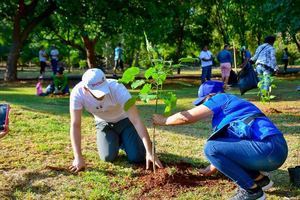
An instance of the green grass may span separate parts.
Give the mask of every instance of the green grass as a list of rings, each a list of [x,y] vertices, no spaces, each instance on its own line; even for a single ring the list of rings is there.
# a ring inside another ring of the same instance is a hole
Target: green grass
[[[10,126],[10,133],[0,141],[0,199],[136,199],[144,185],[129,185],[132,181],[137,179],[137,173],[142,170],[127,162],[124,152],[120,152],[120,157],[113,163],[106,163],[99,160],[95,143],[96,137],[93,119],[88,113],[84,113],[82,136],[83,134],[82,146],[87,165],[87,170],[76,175],[70,173],[66,170],[51,171],[48,166],[65,168],[71,164],[73,157],[69,136],[69,101],[68,97],[36,97],[34,85],[29,83],[2,84],[0,86],[0,101],[11,103]],[[243,97],[254,103],[265,112],[271,107],[281,111],[281,113],[266,113],[284,133],[288,142],[289,150],[288,159],[280,169],[270,173],[276,185],[267,195],[268,199],[282,199],[286,198],[295,199],[300,199],[300,190],[290,186],[287,168],[297,165],[297,152],[300,148],[300,93],[296,91],[296,86],[300,86],[300,80],[295,77],[289,77],[289,79],[277,78],[276,83],[279,87],[273,91],[277,98],[270,104],[263,104],[258,102],[257,89],[248,93]],[[203,154],[203,145],[211,130],[209,119],[192,125],[172,127],[157,127],[157,151],[161,160],[165,163],[185,161],[199,167],[209,164]],[[222,180],[212,188],[208,186],[201,186],[180,191],[174,199],[224,199],[232,195],[232,186],[227,180]],[[197,93],[198,86],[193,85],[187,86],[170,83],[164,88],[173,91],[179,96],[177,111],[190,108]],[[153,129],[150,118],[154,110],[154,101],[147,105],[139,103],[138,107],[143,119],[151,135]],[[231,93],[238,94],[238,89],[231,89]],[[162,106],[158,107],[162,111]],[[196,169],[192,172],[196,174]]]

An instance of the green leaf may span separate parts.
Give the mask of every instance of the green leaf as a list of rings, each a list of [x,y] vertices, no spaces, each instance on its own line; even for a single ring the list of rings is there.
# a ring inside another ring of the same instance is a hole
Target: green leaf
[[[134,105],[137,99],[137,97],[133,97],[129,99],[124,105],[124,110],[127,111]]]
[[[166,116],[170,115],[172,111],[176,106],[177,101],[177,97],[174,93],[170,92],[169,92],[167,96],[164,97],[164,102],[166,106],[164,111],[164,115]]]
[[[136,78],[134,77],[140,73],[140,69],[136,67],[131,67],[127,69],[123,74],[122,78],[118,80],[120,81],[118,82],[121,82],[127,84],[130,82],[131,82]]]
[[[140,86],[144,84],[146,82],[143,80],[138,80],[134,81],[131,85],[131,88],[134,89],[135,89]]]
[[[156,71],[154,67],[150,67],[150,68],[146,70],[144,75],[146,79],[149,79],[155,72]]]
[[[277,97],[274,95],[270,95],[270,97],[268,98],[273,99]]]
[[[146,83],[140,91],[140,94],[147,94],[151,91],[152,85],[148,83],[147,84]]]

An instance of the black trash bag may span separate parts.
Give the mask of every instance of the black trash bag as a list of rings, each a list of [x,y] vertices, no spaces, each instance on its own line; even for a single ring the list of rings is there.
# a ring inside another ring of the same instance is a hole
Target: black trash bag
[[[228,79],[228,84],[234,86],[238,84],[238,77],[236,73],[232,70],[230,72],[229,81]]]
[[[258,85],[259,80],[256,73],[251,65],[246,65],[238,74],[238,84],[241,94],[242,95],[248,91],[252,89],[257,88],[257,83]]]

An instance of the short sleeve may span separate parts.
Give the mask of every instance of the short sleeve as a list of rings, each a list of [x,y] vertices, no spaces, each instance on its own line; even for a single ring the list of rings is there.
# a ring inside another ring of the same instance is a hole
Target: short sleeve
[[[79,88],[74,88],[71,93],[70,98],[70,110],[81,110],[83,107],[82,97],[81,97],[79,92],[78,89]]]
[[[131,97],[131,95],[127,89],[123,84],[115,83],[116,84],[115,87],[117,87],[113,90],[114,92],[114,96],[118,104],[120,104],[124,109],[124,105]]]
[[[214,96],[210,98],[210,99],[203,103],[203,105],[207,107],[215,114],[216,114],[220,112],[225,108],[228,101],[228,99],[226,95],[221,93],[222,94],[217,94]]]

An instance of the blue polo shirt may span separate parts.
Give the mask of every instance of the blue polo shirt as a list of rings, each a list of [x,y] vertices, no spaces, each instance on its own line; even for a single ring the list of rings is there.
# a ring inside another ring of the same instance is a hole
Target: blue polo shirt
[[[221,63],[231,63],[232,61],[232,57],[230,51],[229,51],[225,49],[222,50],[222,52],[221,50],[217,56],[218,61]]]
[[[239,119],[242,120],[248,117],[258,113],[262,113],[259,108],[258,108],[253,104],[232,94],[219,93],[212,97],[210,99],[203,103],[203,105],[209,108],[213,113],[212,124],[213,130],[218,130],[231,122]],[[268,117],[258,117],[252,122],[251,127],[253,133],[250,139],[257,140],[262,140],[268,136],[272,135],[283,134],[279,130],[271,121]]]

